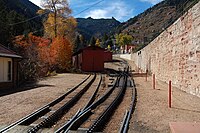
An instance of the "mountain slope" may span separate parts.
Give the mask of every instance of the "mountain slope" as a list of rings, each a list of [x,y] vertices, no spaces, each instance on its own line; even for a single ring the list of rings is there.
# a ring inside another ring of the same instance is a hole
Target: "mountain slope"
[[[40,8],[32,3],[28,0],[0,0],[0,16],[1,14],[0,23],[0,37],[1,35],[0,41],[3,45],[7,45],[11,41],[12,37],[17,36],[15,35],[25,34],[29,32],[41,29],[42,25],[42,19],[39,17],[35,17],[37,18],[30,20],[32,21],[25,21],[28,19],[37,16],[36,12],[40,9]],[[19,23],[19,22],[23,22],[24,23]],[[37,32],[40,34],[42,33]]]
[[[31,18],[29,17],[33,17],[35,16],[37,11],[40,9],[39,7],[28,0],[12,0],[6,1],[8,0],[2,0],[5,1],[5,6],[6,6],[8,10],[14,10],[18,13],[25,16]]]
[[[88,41],[92,36],[99,37],[103,36],[104,34],[108,34],[112,32],[116,27],[120,25],[120,22],[115,19],[116,18],[108,19],[93,19],[90,17],[86,19],[84,18],[77,18],[78,26],[78,32],[82,34]]]
[[[148,9],[144,12],[140,14],[135,17],[130,19],[119,27],[118,28],[118,33],[125,33],[133,36],[134,39],[133,44],[138,45],[138,49],[139,49],[145,46],[161,33],[164,30],[169,26],[176,20],[186,11],[192,6],[200,0],[189,0],[191,1],[185,0],[165,0]]]

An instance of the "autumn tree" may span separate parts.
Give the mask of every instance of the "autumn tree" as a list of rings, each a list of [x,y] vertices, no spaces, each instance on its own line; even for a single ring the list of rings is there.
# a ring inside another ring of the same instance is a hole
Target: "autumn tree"
[[[42,0],[42,5],[44,8],[44,10],[39,10],[37,14],[44,14],[44,12],[49,11],[46,21],[43,22],[45,37],[40,37],[36,36],[31,33],[27,33],[26,35],[20,35],[15,37],[13,41],[16,51],[18,51],[20,55],[22,55],[24,59],[20,63],[21,69],[23,74],[24,80],[32,79],[36,79],[41,76],[46,76],[50,72],[57,70],[62,70],[66,71],[70,68],[72,53],[73,45],[73,33],[75,33],[76,21],[74,18],[69,16],[71,12],[67,0]]]
[[[33,80],[37,79],[40,75],[39,71],[41,70],[40,67],[40,63],[38,54],[37,50],[37,46],[41,39],[42,38],[38,37],[35,36],[31,33],[30,32],[27,36],[23,35],[16,36],[13,41],[15,48],[16,51],[22,56],[23,56],[23,60],[21,61],[20,62],[21,72],[20,72],[22,79],[27,81],[28,80]]]
[[[45,37],[51,38],[52,42],[48,47],[50,48],[40,48],[41,50],[46,49],[51,53],[45,55],[41,55],[45,57],[48,59],[47,56],[49,56],[49,60],[47,64],[51,65],[50,66],[50,70],[52,71],[57,69],[61,69],[63,70],[69,68],[69,66],[71,59],[73,49],[73,45],[75,42],[75,37],[74,39],[75,33],[75,28],[77,24],[76,19],[70,16],[71,10],[69,7],[68,1],[66,0],[42,0],[41,3],[43,4],[41,4],[44,9],[38,11],[39,14],[43,13],[44,10],[50,10],[50,12],[45,22],[43,23],[44,27]]]
[[[108,44],[107,48],[110,52],[111,49],[111,46],[109,45]]]
[[[130,35],[120,33],[119,35],[116,35],[116,44],[120,45],[118,46],[122,46],[126,45],[131,44],[131,43],[133,39],[134,38]]]
[[[72,53],[72,49],[73,49],[71,44],[68,39],[67,39],[64,37],[58,37],[56,38],[58,42],[56,43],[62,43],[62,46],[61,44],[58,50],[58,56],[57,61],[59,70],[66,71],[68,71],[70,69],[71,61]]]
[[[17,51],[25,58],[20,62],[23,72],[20,72],[24,74],[22,77],[24,77],[24,80],[35,79],[45,76],[49,73],[50,73],[56,70],[57,71],[68,71],[70,68],[72,53],[72,48],[73,48],[70,42],[66,37],[62,36],[57,36],[57,37],[52,39],[52,40],[40,37],[37,37],[31,33],[26,36],[24,35],[16,36],[13,42]]]
[[[57,65],[58,52],[59,44],[60,43],[55,43],[54,40],[56,39],[51,40],[47,39],[44,40],[46,41],[41,41],[38,45],[38,53],[41,64],[44,67],[47,72],[51,72],[55,70]]]
[[[96,39],[96,41],[95,45],[100,47],[100,40],[98,39]]]
[[[39,45],[38,49],[39,53],[38,53],[42,63],[46,65],[44,66],[47,67],[49,72],[58,71],[68,71],[70,67],[71,60],[72,54],[72,49],[73,49],[72,45],[69,40],[65,37],[61,36],[56,36],[58,37],[54,38],[50,44],[49,43],[41,42]]]
[[[50,73],[56,70],[57,71],[68,71],[70,68],[72,53],[72,45],[68,39],[66,37],[62,36],[57,36],[57,37],[52,39],[52,40],[40,37],[35,36],[31,33],[26,36],[24,35],[16,36],[14,40],[15,47],[20,53],[24,58],[24,59],[25,60],[21,61],[21,64],[25,79],[37,79],[38,77],[45,76],[49,73]]]
[[[68,37],[68,39],[74,38],[72,37],[76,35],[74,33],[75,29],[76,25],[77,25],[76,21],[73,17],[69,17],[67,18],[61,17],[57,18],[56,30],[55,32],[55,28],[54,25],[55,27],[54,20],[53,22],[54,17],[52,13],[51,12],[48,16],[48,19],[44,22],[44,26],[45,30],[44,30],[46,38],[47,37],[54,38],[58,36],[64,36]],[[71,41],[73,41],[72,39]]]
[[[58,34],[62,34],[63,33],[59,33],[64,30],[66,26],[67,25],[69,24],[67,20],[66,22],[67,16],[68,18],[71,13],[71,9],[69,8],[69,4],[67,0],[41,0],[41,5],[44,9],[45,10],[49,10],[50,12],[48,16],[48,18],[46,22],[44,23],[45,31],[50,34],[51,37],[57,37]],[[59,29],[62,27],[63,30]],[[39,10],[38,13],[40,12]]]

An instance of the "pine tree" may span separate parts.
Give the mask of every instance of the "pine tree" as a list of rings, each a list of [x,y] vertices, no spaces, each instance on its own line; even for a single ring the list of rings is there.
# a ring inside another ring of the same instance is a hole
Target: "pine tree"
[[[90,41],[90,46],[95,46],[96,40],[94,36],[93,36]]]

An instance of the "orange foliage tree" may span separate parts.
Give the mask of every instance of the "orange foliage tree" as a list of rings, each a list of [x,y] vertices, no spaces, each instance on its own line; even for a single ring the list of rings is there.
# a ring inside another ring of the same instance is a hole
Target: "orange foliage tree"
[[[56,40],[55,43],[59,43],[60,44],[59,47],[58,52],[59,50],[58,55],[58,59],[57,57],[58,63],[58,68],[61,70],[68,70],[70,67],[71,62],[72,52],[73,49],[71,44],[69,40],[65,37],[58,36],[58,37],[54,39]]]
[[[31,33],[26,36],[22,35],[18,36],[15,37],[14,41],[13,41],[20,54],[24,57],[24,59],[21,64],[24,64],[24,67],[21,69],[28,70],[27,75],[34,75],[30,77],[34,77],[42,76],[46,75],[49,71],[51,72],[57,70],[66,71],[70,69],[71,60],[74,40],[75,32],[75,28],[77,24],[76,19],[70,16],[71,10],[69,7],[68,2],[65,1],[67,0],[52,0],[50,1],[42,0],[42,5],[44,8],[44,10],[40,10],[39,9],[38,14],[43,14],[46,8],[49,12],[50,11],[47,18],[43,23],[44,27],[44,37],[39,37],[35,36]],[[30,73],[30,67],[31,67],[35,68]]]
[[[15,47],[20,54],[24,57],[24,59],[21,63],[22,69],[25,73],[26,80],[27,79],[35,78],[46,75],[49,72],[56,71],[54,70],[64,71],[68,71],[70,68],[72,53],[73,46],[67,38],[63,36],[57,36],[56,38],[50,39],[43,38],[35,36],[31,33],[26,36],[22,35],[18,36],[15,37],[14,41]]]
[[[44,36],[48,38],[51,38],[52,42],[51,44],[45,47],[40,47],[40,51],[39,53],[41,57],[42,60],[48,64],[51,71],[56,70],[67,70],[70,68],[72,52],[73,48],[75,32],[75,29],[77,25],[76,19],[71,16],[70,17],[71,11],[71,10],[69,6],[68,1],[64,0],[53,0],[49,1],[43,0],[41,1],[43,9],[38,11],[37,13],[40,14],[44,13],[44,11],[49,10],[51,11],[46,19],[43,24],[44,26]]]
[[[40,42],[41,38],[35,36],[31,33],[26,36],[24,35],[20,35],[15,37],[13,42],[15,47],[15,50],[18,51],[19,54],[23,56],[23,60],[21,61],[20,62],[21,71],[20,74],[22,80],[30,80],[37,79],[39,76],[39,70],[40,65],[38,55],[37,48],[37,44]]]
[[[48,66],[50,71],[59,70],[65,70],[65,71],[69,69],[70,68],[72,52],[72,46],[70,42],[67,38],[61,36],[57,36],[57,37],[53,39],[51,44],[49,45],[44,45],[44,43],[40,43],[38,49],[40,58],[42,62]]]

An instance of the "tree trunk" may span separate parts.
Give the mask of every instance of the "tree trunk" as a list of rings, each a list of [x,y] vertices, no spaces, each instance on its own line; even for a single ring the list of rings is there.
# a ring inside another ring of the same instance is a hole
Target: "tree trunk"
[[[54,12],[54,29],[55,37],[57,37],[57,10],[55,5],[57,4],[53,1],[55,0],[52,0],[52,5]]]

